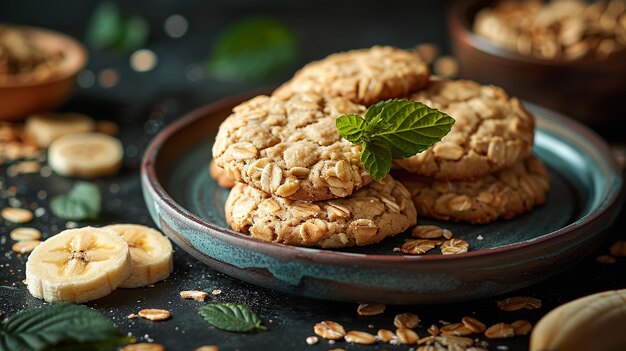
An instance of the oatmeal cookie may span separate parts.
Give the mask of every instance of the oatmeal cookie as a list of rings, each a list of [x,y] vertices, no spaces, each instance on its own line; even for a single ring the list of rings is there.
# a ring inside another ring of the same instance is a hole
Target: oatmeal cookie
[[[335,125],[336,118],[343,114],[362,114],[365,108],[340,97],[324,97],[311,93],[302,93],[285,98],[258,96],[234,108],[233,113],[221,125],[212,150],[217,165],[223,168],[227,174],[236,181],[245,183],[270,194],[295,200],[316,201],[348,196],[354,191],[371,182],[371,177],[365,170],[360,160],[361,147],[351,143],[340,136]]]
[[[373,182],[346,198],[314,202],[294,201],[270,195],[241,183],[236,184],[226,201],[225,212],[227,222],[233,229],[261,240],[300,246],[315,246],[325,248],[335,248],[373,244],[382,240],[386,237],[401,233],[416,223],[416,212],[408,191],[402,184],[388,176],[379,182]]]
[[[533,116],[525,110],[518,98],[510,98],[501,88],[493,86],[484,86],[470,80],[432,80],[428,88],[411,96],[416,100],[446,113],[456,120],[451,132],[440,141],[425,151],[413,157],[394,161],[397,165],[413,173],[445,180],[471,180],[512,165],[530,155],[533,142],[535,121]]]
[[[410,192],[419,216],[445,220],[462,221],[474,224],[483,224],[491,222],[499,218],[509,219],[530,210],[535,206],[544,204],[549,187],[549,178],[545,166],[534,155],[525,160],[492,174],[487,175],[474,181],[443,181],[408,173],[404,171],[394,173],[397,179],[403,183]]]
[[[428,67],[415,53],[391,47],[376,47],[333,54],[319,61],[309,63],[296,73],[292,79],[277,89],[272,95],[279,96],[288,96],[295,92],[313,92],[329,96],[343,96],[356,103],[370,105],[382,100],[403,97],[424,87],[428,83],[429,75]]]
[[[212,179],[214,179],[219,186],[223,188],[230,189],[234,187],[235,181],[229,176],[225,172],[222,168],[216,165],[215,160],[212,159],[209,165],[209,173]]]

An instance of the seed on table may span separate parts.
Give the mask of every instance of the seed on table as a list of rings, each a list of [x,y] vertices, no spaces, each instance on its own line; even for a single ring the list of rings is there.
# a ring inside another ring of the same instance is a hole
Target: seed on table
[[[180,292],[180,296],[185,299],[192,299],[198,301],[204,301],[208,297],[208,293],[201,291],[196,290],[193,290],[189,291],[182,291]]]
[[[446,229],[444,229],[443,232],[443,237],[448,240],[452,238],[453,236],[452,232]]]
[[[215,296],[219,295],[223,292],[221,290],[217,289],[214,290],[210,293]]]
[[[162,345],[154,343],[135,343],[137,344],[132,344],[125,346],[120,350],[122,351],[165,351],[165,349]]]
[[[446,240],[440,247],[442,254],[446,255],[449,254],[459,254],[467,252],[469,247],[469,243],[464,240],[456,238],[451,238],[453,239]]]
[[[611,255],[617,257],[626,257],[626,240],[618,240],[611,246],[609,250]]]
[[[32,240],[41,240],[41,232],[37,229],[29,227],[21,227],[15,229],[10,232],[10,238],[15,241]]]
[[[411,345],[416,344],[419,339],[419,337],[416,332],[411,329],[404,328],[401,328],[397,329],[396,334],[398,338],[401,343],[407,345]]]
[[[474,344],[474,340],[470,338],[466,337],[450,335],[442,335],[444,336],[440,336],[436,337],[436,341],[445,346],[449,346],[454,345],[460,346],[464,348],[471,346]]]
[[[371,334],[366,332],[358,331],[350,331],[345,335],[344,339],[348,342],[350,342],[360,344],[364,344],[368,345],[377,343],[376,342],[376,338]]]
[[[20,254],[28,254],[32,252],[41,242],[42,241],[36,240],[26,240],[22,241],[19,241],[14,244],[13,244],[12,248],[13,252]]]
[[[377,336],[378,340],[389,343],[388,342],[396,335],[390,330],[384,329],[380,329],[379,331],[378,329]]]
[[[205,345],[193,350],[196,351],[219,351],[219,349],[217,346],[213,345]]]
[[[15,223],[24,223],[28,222],[33,219],[33,215],[29,210],[18,208],[8,207],[1,210],[0,215],[6,220]]]
[[[402,245],[401,250],[404,254],[417,255],[421,255],[426,253],[437,246],[439,244],[441,244],[441,241],[425,239],[418,239],[416,240],[408,240]]]
[[[383,304],[377,304],[373,303],[375,304],[360,304],[357,309],[357,313],[361,316],[372,316],[382,314],[384,311],[386,306]]]
[[[314,330],[315,334],[325,339],[330,340],[338,340],[343,338],[346,334],[344,327],[338,323],[331,321],[323,321],[318,323],[314,326]]]
[[[440,328],[441,335],[442,334],[446,335],[463,336],[470,335],[474,332],[467,327],[462,323],[451,323]]]
[[[518,320],[510,324],[513,328],[516,336],[524,336],[529,334],[532,329],[532,325],[529,321],[525,320]]]
[[[394,319],[393,323],[396,328],[405,328],[412,329],[418,326],[418,325],[420,321],[419,317],[415,314],[411,313],[402,313],[395,316]]]
[[[474,333],[483,333],[486,329],[486,325],[483,323],[474,318],[470,317],[463,317],[462,320],[463,325],[466,327]]]
[[[506,323],[498,323],[486,329],[485,334],[486,337],[492,339],[506,338],[510,338],[515,336],[515,332],[512,326]]]
[[[443,229],[437,226],[433,225],[420,225],[415,227],[412,231],[412,236],[416,238],[425,239],[433,239],[440,238],[443,234]]]
[[[316,336],[311,336],[307,337],[306,340],[305,340],[307,344],[312,345],[316,344],[320,341],[319,340]]]
[[[531,310],[540,308],[542,304],[541,300],[536,298],[529,297],[523,296],[517,296],[515,297],[511,297],[503,300],[497,301],[498,308],[504,311],[515,311],[523,309]]]
[[[139,310],[138,314],[140,317],[153,321],[161,321],[169,319],[171,317],[171,313],[169,311],[161,309],[144,309],[140,311]]]

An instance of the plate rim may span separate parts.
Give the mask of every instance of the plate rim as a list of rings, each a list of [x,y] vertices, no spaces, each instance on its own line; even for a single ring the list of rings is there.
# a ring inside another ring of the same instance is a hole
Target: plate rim
[[[232,106],[256,96],[269,93],[267,89],[259,89],[226,97],[212,102],[191,111],[168,125],[151,140],[143,156],[141,166],[141,184],[152,192],[155,198],[160,199],[170,212],[175,214],[174,220],[179,221],[184,219],[221,236],[216,238],[235,246],[272,256],[279,256],[285,259],[307,259],[316,263],[341,264],[342,262],[367,266],[374,264],[390,264],[414,261],[451,262],[509,253],[518,250],[531,248],[547,241],[555,240],[572,231],[592,225],[595,219],[617,204],[623,185],[622,173],[605,140],[588,127],[577,121],[553,111],[525,101],[524,105],[540,110],[554,122],[573,130],[597,149],[610,170],[616,177],[617,182],[609,186],[609,192],[595,210],[583,216],[574,222],[538,237],[497,247],[471,251],[457,255],[428,255],[422,256],[390,255],[355,253],[306,247],[293,246],[280,243],[265,242],[237,232],[201,218],[185,208],[171,197],[159,180],[156,170],[156,160],[165,142],[171,137],[188,125],[228,106]]]

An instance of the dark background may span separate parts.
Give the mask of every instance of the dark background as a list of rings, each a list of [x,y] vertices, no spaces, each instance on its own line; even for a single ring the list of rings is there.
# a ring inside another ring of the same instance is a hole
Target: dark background
[[[285,80],[302,64],[337,51],[380,44],[409,48],[423,42],[435,42],[447,52],[447,36],[444,18],[445,1],[371,1],[346,2],[326,1],[128,1],[119,4],[123,10],[142,14],[150,22],[151,34],[146,47],[157,54],[159,63],[153,71],[142,73],[133,71],[129,65],[129,53],[91,52],[87,70],[97,75],[102,69],[113,68],[119,73],[119,83],[110,89],[97,85],[78,89],[74,98],[62,109],[84,112],[98,118],[118,121],[122,129],[120,136],[125,146],[125,168],[116,178],[96,181],[104,195],[104,213],[101,223],[79,223],[99,225],[112,222],[131,222],[152,225],[141,197],[138,167],[145,144],[164,126],[192,109],[226,96],[260,87],[271,87]],[[606,254],[611,239],[602,248],[573,268],[545,282],[515,294],[539,297],[545,305],[539,310],[508,313],[496,309],[495,298],[456,304],[424,306],[390,306],[382,316],[364,318],[356,316],[356,305],[312,300],[285,295],[243,283],[203,266],[181,250],[175,250],[175,272],[172,277],[152,288],[118,290],[104,298],[88,304],[114,319],[123,331],[130,332],[141,340],[161,343],[169,350],[191,350],[203,344],[216,344],[223,350],[325,350],[340,347],[350,350],[405,350],[409,348],[388,345],[360,346],[342,342],[332,345],[322,339],[316,346],[308,346],[304,340],[313,333],[313,325],[322,320],[333,320],[351,329],[375,332],[380,328],[393,329],[392,321],[394,314],[408,311],[418,313],[426,327],[441,320],[458,321],[465,315],[473,316],[487,324],[527,319],[534,323],[552,308],[571,299],[601,290],[624,287],[624,258],[611,266],[595,263],[595,255]],[[190,80],[188,74],[204,62],[218,33],[235,20],[252,15],[268,15],[279,20],[294,30],[299,39],[300,50],[297,64],[274,79],[252,82],[225,82],[206,77]],[[46,27],[67,33],[82,40],[89,17],[97,2],[80,0],[64,1],[5,1],[0,1],[0,22]],[[246,304],[259,313],[269,331],[255,335],[242,335],[224,332],[209,327],[195,314],[200,302],[182,300],[177,293],[185,289],[222,290],[221,296],[210,298],[209,302],[233,302]],[[0,259],[0,314],[11,315],[25,308],[42,305],[40,301],[30,296],[22,283],[26,258],[12,253],[8,234],[16,225],[5,222],[0,225]],[[48,208],[49,197],[68,190],[73,181],[55,176],[43,177],[38,174],[9,178],[3,165],[0,180],[4,189],[15,185],[18,190],[16,197],[0,189],[0,208],[17,201],[24,206]],[[126,316],[143,308],[165,308],[173,312],[173,320],[157,323],[141,320],[127,320]],[[164,19],[175,13],[184,15],[190,27],[182,38],[174,39],[166,35],[163,26]],[[47,213],[28,224],[41,229],[45,238],[64,229],[66,223]],[[490,341],[490,350],[526,350],[528,337]],[[624,228],[626,216],[622,215],[615,228]],[[419,335],[426,336],[425,328],[420,328]],[[616,236],[624,230],[613,229]]]

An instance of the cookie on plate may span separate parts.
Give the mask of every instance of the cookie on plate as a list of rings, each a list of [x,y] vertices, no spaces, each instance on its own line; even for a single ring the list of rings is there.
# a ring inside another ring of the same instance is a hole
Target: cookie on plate
[[[353,144],[341,137],[336,128],[335,119],[342,114],[362,114],[365,108],[340,97],[325,97],[311,93],[294,94],[287,98],[259,96],[234,108],[233,113],[221,124],[213,149],[213,156],[217,165],[223,168],[227,174],[236,181],[245,183],[267,193],[295,200],[315,201],[348,196],[371,181],[371,177],[365,170],[360,160],[361,147]]]
[[[209,166],[209,173],[212,179],[214,179],[219,186],[223,188],[230,189],[235,186],[235,181],[229,176],[226,173],[223,169],[216,164],[214,159],[211,159]]]
[[[373,182],[346,198],[314,202],[295,201],[273,196],[241,183],[236,184],[226,201],[225,214],[228,224],[235,230],[261,240],[299,246],[315,246],[323,248],[337,248],[372,244],[404,231],[416,223],[416,212],[409,193],[402,184],[388,176],[379,182]]]
[[[277,89],[272,95],[279,96],[288,96],[295,92],[313,92],[329,96],[343,96],[356,103],[370,105],[382,100],[403,97],[422,88],[427,85],[429,77],[428,67],[416,53],[390,47],[382,47],[377,46],[367,49],[362,49],[333,54],[319,61],[309,63],[296,73],[292,79]]]
[[[396,164],[409,172],[445,180],[467,180],[474,179],[512,165],[526,158],[530,155],[533,142],[535,121],[533,116],[525,110],[518,98],[510,98],[501,88],[493,86],[485,86],[469,80],[433,80],[426,89],[413,95],[412,98],[445,112],[456,120],[451,132],[440,141],[425,151],[413,157],[395,161]]]
[[[549,189],[549,178],[545,166],[534,155],[527,159],[519,162],[512,166],[473,181],[443,181],[404,172],[398,172],[394,173],[397,179],[402,182],[410,192],[419,216],[444,220],[462,221],[474,224],[483,224],[491,222],[499,218],[509,219],[530,210],[534,207],[544,203]]]

